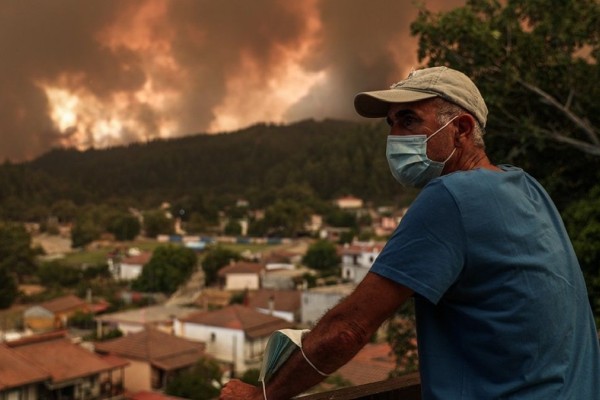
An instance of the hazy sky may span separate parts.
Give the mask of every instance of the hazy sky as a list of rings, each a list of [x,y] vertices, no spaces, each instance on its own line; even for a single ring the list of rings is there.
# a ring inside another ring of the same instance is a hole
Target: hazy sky
[[[412,0],[1,0],[0,8],[0,160],[22,161],[37,156],[56,146],[101,147],[161,137],[174,137],[196,133],[230,131],[263,121],[285,123],[307,118],[357,118],[352,105],[353,95],[362,90],[381,89],[403,78],[412,67],[417,67],[416,39],[409,36],[409,25],[417,15]],[[427,0],[429,9],[449,8],[463,4],[464,0]]]

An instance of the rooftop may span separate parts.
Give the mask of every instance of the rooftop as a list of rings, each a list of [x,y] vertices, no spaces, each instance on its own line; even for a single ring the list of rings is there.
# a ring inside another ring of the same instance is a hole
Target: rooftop
[[[106,361],[97,355],[72,342],[63,330],[46,334],[32,336],[19,340],[7,342],[7,346],[28,362],[30,366],[40,370],[51,376],[52,380],[57,383],[104,372],[115,368],[115,363]]]
[[[141,360],[146,361],[164,370],[171,370],[180,368],[194,364],[199,358],[205,355],[204,352],[205,347],[204,343],[195,342],[168,334],[155,329],[146,329],[146,330],[104,342],[99,342],[95,344],[96,351],[102,353],[116,355],[123,358]]]
[[[195,324],[233,329],[243,330],[248,337],[253,338],[264,337],[279,329],[291,328],[293,325],[283,319],[264,314],[247,307],[239,305],[232,305],[215,311],[199,312],[180,319],[183,322],[197,323]]]
[[[102,315],[96,317],[96,320],[108,322],[136,323],[141,324],[152,322],[160,322],[169,321],[175,318],[184,317],[198,311],[196,310],[198,309],[191,307],[156,305],[147,307]]]

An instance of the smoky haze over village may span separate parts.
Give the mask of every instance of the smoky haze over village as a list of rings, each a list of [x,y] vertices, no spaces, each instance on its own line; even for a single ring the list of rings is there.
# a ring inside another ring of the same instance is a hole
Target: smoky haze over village
[[[408,127],[416,120],[424,131],[439,123],[443,113],[422,119],[416,102],[384,119],[359,117],[353,103],[356,93],[387,88],[421,67],[437,65],[461,70],[475,82],[489,111],[477,147],[494,166],[513,165],[537,180],[546,190],[564,222],[583,273],[596,326],[600,323],[600,171],[596,167],[600,153],[599,79],[600,7],[595,0],[556,3],[550,8],[535,0],[424,0],[84,0],[0,0],[0,289],[0,399],[55,400],[213,400],[233,377],[257,386],[268,342],[276,331],[314,329],[308,337],[323,338],[316,323],[343,299],[362,298],[364,323],[378,304],[355,290],[365,277],[373,277],[397,242],[410,243],[402,234],[403,227],[415,221],[415,200],[431,199],[398,179],[389,142],[437,134],[437,141],[450,147],[453,137],[444,135],[462,120],[458,116],[423,135]],[[413,298],[407,295],[408,303],[391,313],[354,357],[321,383],[303,393],[308,398],[422,398]],[[459,172],[464,149],[457,143],[436,176]],[[438,228],[438,219],[461,221],[447,216],[457,203],[427,214],[435,221],[428,232],[456,232]],[[403,247],[394,262],[407,255],[424,263],[429,259]],[[423,166],[429,161],[431,145],[419,143]],[[448,248],[446,237],[424,249]],[[486,229],[488,222],[471,219],[478,229]],[[499,200],[489,206],[505,210]],[[540,210],[529,209],[536,221]]]
[[[0,71],[0,158],[15,161],[29,160],[55,147],[94,148],[201,133],[212,133],[235,130],[259,122],[286,123],[308,118],[356,119],[351,100],[355,93],[398,81],[416,65],[416,40],[409,35],[409,25],[417,13],[411,1],[346,1],[340,0],[291,2],[262,0],[251,2],[233,0],[220,2],[151,0],[147,1],[44,1],[4,1],[0,7],[0,47],[4,56]],[[429,9],[451,9],[462,1],[427,1]]]

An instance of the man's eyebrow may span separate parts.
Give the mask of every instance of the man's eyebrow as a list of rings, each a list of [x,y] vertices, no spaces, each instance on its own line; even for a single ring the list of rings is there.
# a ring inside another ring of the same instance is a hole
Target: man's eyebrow
[[[409,115],[418,117],[418,115],[414,110],[410,109],[400,109],[393,114],[395,119],[396,120]],[[388,116],[390,115],[386,116],[386,121],[390,126],[393,125],[393,120]]]

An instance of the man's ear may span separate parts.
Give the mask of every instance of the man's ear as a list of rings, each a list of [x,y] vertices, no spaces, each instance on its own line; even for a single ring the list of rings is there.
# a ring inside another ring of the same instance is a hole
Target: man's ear
[[[473,133],[476,121],[470,114],[465,113],[459,116],[456,120],[456,125],[458,129],[455,134],[455,146],[460,147],[464,146],[466,140],[468,140],[472,138]]]

